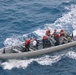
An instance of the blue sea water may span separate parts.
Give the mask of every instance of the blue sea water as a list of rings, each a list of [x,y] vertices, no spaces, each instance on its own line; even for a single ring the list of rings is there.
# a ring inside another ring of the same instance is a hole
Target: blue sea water
[[[0,48],[7,46],[18,44],[24,42],[27,37],[31,37],[40,38],[45,34],[45,30],[48,29],[52,30],[50,31],[52,32],[56,27],[58,30],[63,28],[63,29],[69,33],[73,33],[71,32],[76,31],[76,0],[0,0]],[[72,47],[67,49],[66,49],[62,51],[52,53],[45,55],[44,55],[37,57],[24,60],[15,60],[17,59],[12,60],[8,60],[4,62],[0,62],[0,75],[76,75],[76,47]]]

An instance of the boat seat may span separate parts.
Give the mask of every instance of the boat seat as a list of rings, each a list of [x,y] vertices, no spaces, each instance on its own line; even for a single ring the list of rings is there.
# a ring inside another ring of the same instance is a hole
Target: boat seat
[[[22,53],[20,50],[14,49],[12,50],[17,53]]]

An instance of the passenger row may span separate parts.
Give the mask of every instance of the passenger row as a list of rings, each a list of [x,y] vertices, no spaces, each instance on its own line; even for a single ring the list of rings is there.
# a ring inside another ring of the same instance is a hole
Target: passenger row
[[[46,30],[45,34],[42,39],[41,38],[43,48],[45,48],[53,46],[57,46],[58,45],[67,43],[72,41],[72,37],[67,34],[62,28],[60,31],[61,32],[57,32],[56,28],[53,33],[52,35],[51,32],[48,28],[48,30]],[[33,39],[28,38],[27,40],[26,38],[25,45],[26,51],[29,51],[30,46],[32,45],[33,48],[38,49],[38,47],[40,43],[37,39],[33,38]]]

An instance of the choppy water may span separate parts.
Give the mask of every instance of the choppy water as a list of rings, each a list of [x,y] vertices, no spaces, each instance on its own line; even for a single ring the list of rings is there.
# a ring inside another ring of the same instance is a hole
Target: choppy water
[[[62,28],[68,32],[71,33],[74,31],[76,31],[76,0],[55,0],[57,1],[51,0],[0,0],[0,48],[1,48],[5,46],[14,45],[18,43],[24,42],[27,37],[33,37],[40,38],[44,35],[45,31],[45,30],[49,28],[51,31],[52,32],[56,27],[58,30]],[[29,59],[23,60],[8,60],[4,62],[0,62],[0,75],[76,75],[76,47],[72,47],[62,51],[56,52],[41,56]]]

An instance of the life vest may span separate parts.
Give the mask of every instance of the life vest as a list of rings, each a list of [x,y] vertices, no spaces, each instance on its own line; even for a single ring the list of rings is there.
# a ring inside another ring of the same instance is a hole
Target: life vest
[[[27,46],[30,42],[30,38],[29,38],[27,39],[26,39],[25,43]]]
[[[57,31],[54,35],[55,38],[59,38],[60,36],[58,32]]]
[[[47,40],[47,36],[43,36],[43,40]]]
[[[59,34],[56,34],[55,37],[58,38],[60,37]]]

